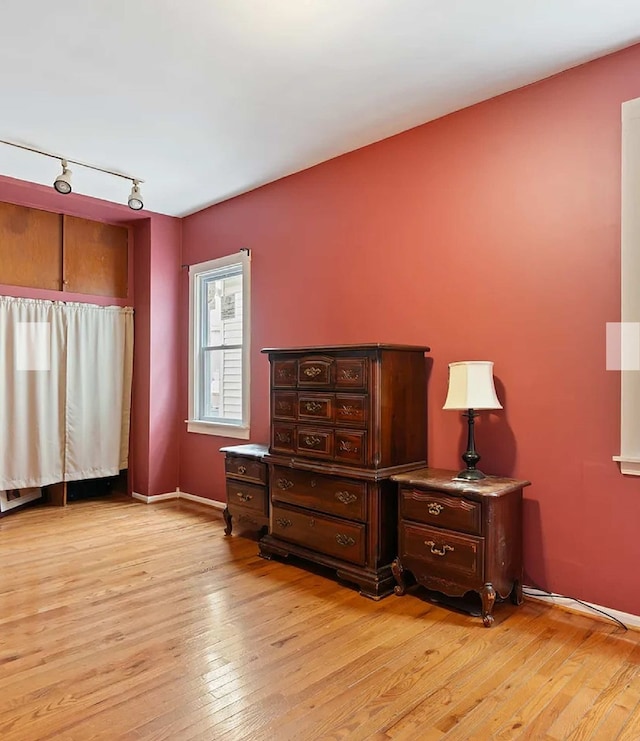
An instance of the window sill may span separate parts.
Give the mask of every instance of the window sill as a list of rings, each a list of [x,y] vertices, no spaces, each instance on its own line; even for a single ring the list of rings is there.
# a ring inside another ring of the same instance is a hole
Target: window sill
[[[187,428],[187,432],[225,437],[248,440],[250,436],[250,431],[249,427],[245,427],[234,425],[223,425],[214,423],[192,420],[186,420]]]
[[[614,456],[613,460],[619,463],[621,474],[640,476],[640,459],[623,456]]]

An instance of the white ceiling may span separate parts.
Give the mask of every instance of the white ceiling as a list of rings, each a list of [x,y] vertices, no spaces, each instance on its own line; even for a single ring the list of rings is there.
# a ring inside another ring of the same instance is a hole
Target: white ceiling
[[[181,216],[474,103],[640,41],[640,1],[632,0],[24,0],[4,3],[0,14],[0,137],[143,179],[144,206],[152,211]],[[60,170],[56,161],[0,144],[0,174],[49,185]],[[124,203],[131,185],[120,179],[72,166],[75,192]]]

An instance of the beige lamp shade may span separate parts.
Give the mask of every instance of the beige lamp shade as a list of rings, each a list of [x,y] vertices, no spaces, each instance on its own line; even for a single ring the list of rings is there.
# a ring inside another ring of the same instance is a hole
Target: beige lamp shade
[[[447,396],[443,409],[457,410],[476,409],[474,410],[501,409],[502,407],[497,397],[493,377],[493,361],[462,361],[449,364],[449,383]]]

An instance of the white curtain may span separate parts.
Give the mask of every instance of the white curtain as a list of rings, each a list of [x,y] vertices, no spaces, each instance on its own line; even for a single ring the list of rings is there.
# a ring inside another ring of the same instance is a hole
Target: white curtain
[[[132,361],[133,309],[68,303],[65,307],[67,341],[65,455],[66,459],[64,480],[68,481],[117,475],[120,469],[127,467]]]
[[[66,351],[64,317],[54,302],[0,297],[0,490],[34,487],[63,480],[64,470],[64,445],[65,367]]]
[[[0,297],[0,483],[0,490],[41,486],[61,481],[114,475],[127,466],[133,347],[133,309]]]

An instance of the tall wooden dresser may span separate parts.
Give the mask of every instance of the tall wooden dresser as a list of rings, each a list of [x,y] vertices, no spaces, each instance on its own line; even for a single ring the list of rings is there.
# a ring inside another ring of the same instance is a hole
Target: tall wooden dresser
[[[362,594],[377,599],[391,593],[395,584],[390,565],[397,553],[397,493],[390,476],[423,467],[427,451],[426,347],[373,344],[262,350],[269,355],[271,406],[269,454],[264,457],[269,466],[270,515],[268,533],[259,542],[261,556],[295,556],[334,569],[339,578],[358,585]]]

